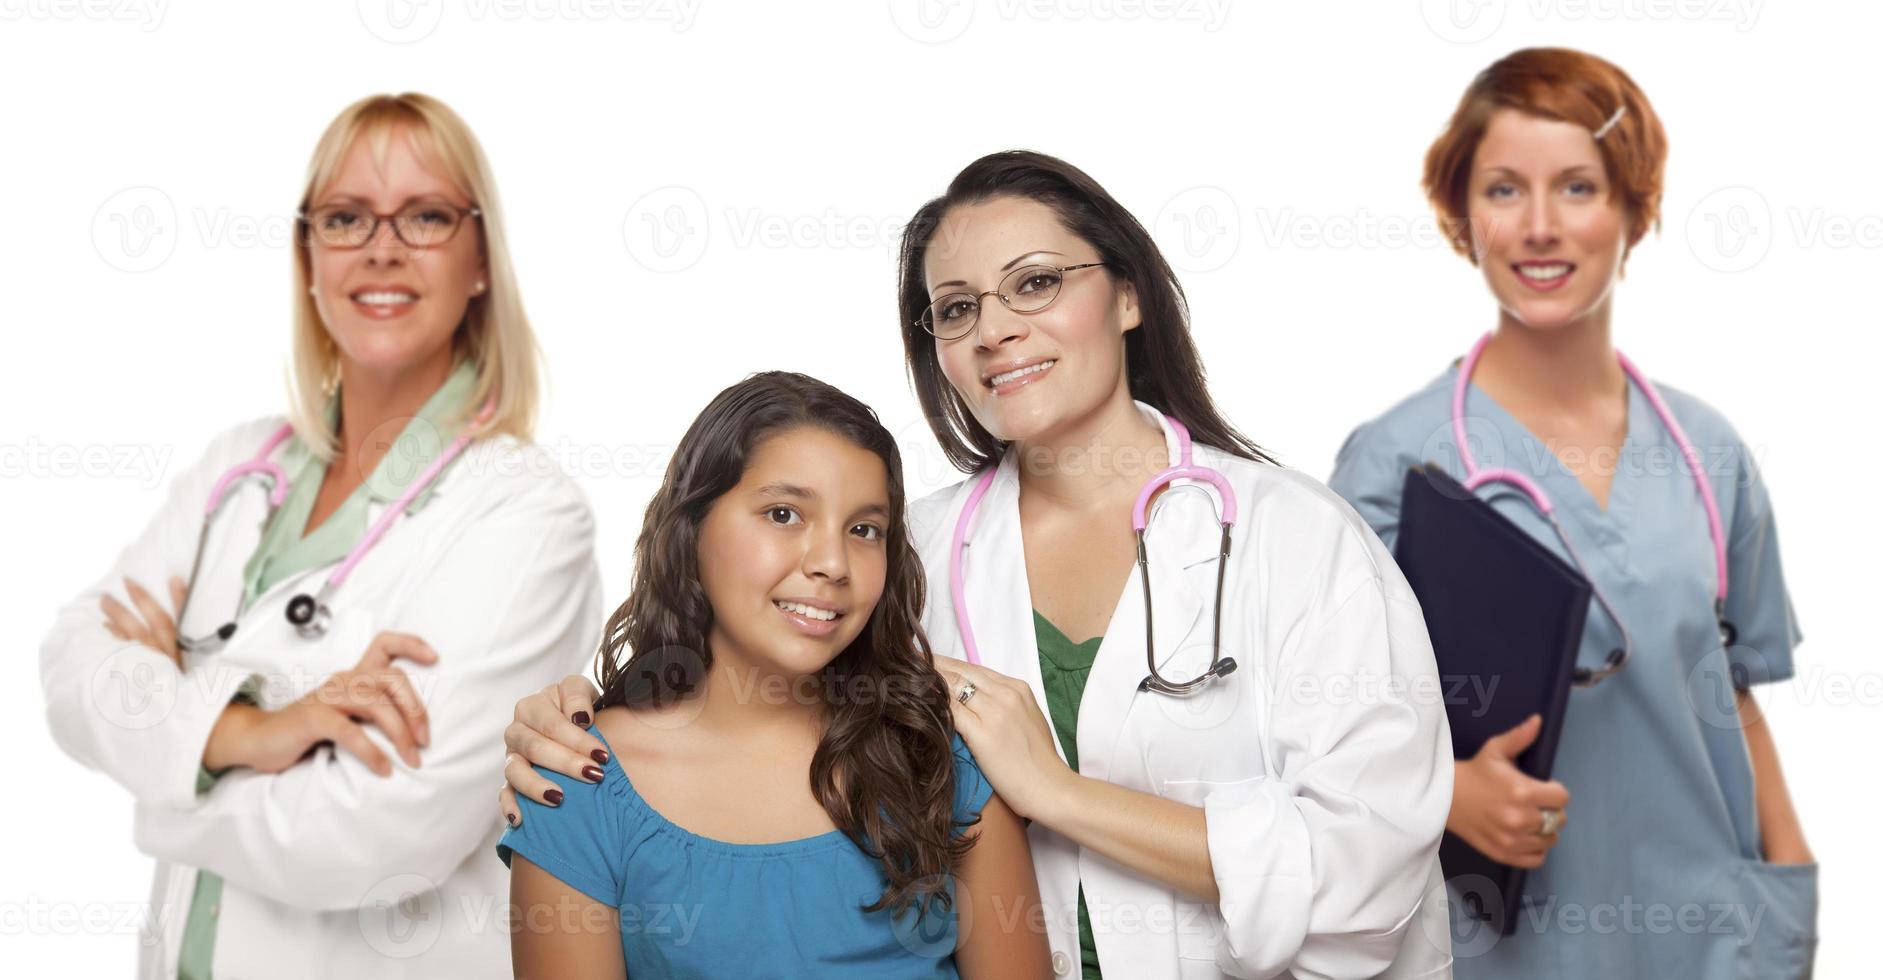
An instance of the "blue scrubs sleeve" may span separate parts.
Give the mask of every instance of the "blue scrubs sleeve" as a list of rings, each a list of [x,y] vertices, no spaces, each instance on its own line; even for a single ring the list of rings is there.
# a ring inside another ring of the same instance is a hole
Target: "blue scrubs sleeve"
[[[1775,518],[1767,490],[1750,453],[1741,441],[1737,448],[1736,499],[1727,533],[1728,594],[1725,606],[1726,618],[1737,630],[1737,641],[1727,650],[1735,686],[1741,687],[1787,679],[1794,675],[1793,649],[1803,639],[1783,576]]]
[[[1390,552],[1395,548],[1405,475],[1409,465],[1373,432],[1376,422],[1357,427],[1347,438],[1337,455],[1334,469],[1328,480],[1328,486],[1349,503],[1367,523]]]

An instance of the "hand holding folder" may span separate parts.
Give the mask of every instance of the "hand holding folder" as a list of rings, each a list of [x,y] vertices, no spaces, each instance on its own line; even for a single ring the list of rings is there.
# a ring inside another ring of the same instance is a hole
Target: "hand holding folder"
[[[1563,727],[1576,659],[1593,589],[1578,571],[1433,464],[1411,469],[1406,478],[1395,558],[1419,600],[1435,652],[1457,759],[1474,758],[1488,742],[1497,751],[1512,752],[1515,769],[1534,780],[1548,780]],[[1448,831],[1440,848],[1444,873],[1463,909],[1507,935],[1514,931],[1525,878],[1525,869],[1500,864]],[[1508,734],[1535,714],[1536,733],[1525,746],[1523,736]]]

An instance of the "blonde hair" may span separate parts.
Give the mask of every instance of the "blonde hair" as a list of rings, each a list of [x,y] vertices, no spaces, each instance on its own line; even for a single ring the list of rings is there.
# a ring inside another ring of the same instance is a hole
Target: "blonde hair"
[[[447,422],[465,422],[494,398],[495,412],[475,433],[479,436],[507,434],[526,441],[532,437],[537,416],[540,385],[538,344],[524,310],[508,252],[496,186],[481,147],[465,122],[444,103],[420,93],[369,96],[344,109],[329,125],[313,151],[299,208],[305,214],[317,193],[329,185],[358,139],[367,139],[375,159],[382,159],[392,135],[404,132],[422,157],[465,192],[481,212],[481,244],[488,289],[472,298],[452,342],[455,355],[475,363],[478,377],[460,417]],[[311,257],[305,235],[294,235],[294,302],[289,419],[297,434],[321,459],[330,459],[339,449],[338,434],[328,428],[325,416],[326,400],[339,368],[339,351],[321,319],[311,293]]]

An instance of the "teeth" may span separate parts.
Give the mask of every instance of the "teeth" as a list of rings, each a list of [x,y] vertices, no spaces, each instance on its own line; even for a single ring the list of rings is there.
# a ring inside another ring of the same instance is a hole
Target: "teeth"
[[[774,604],[782,609],[814,620],[825,621],[833,620],[838,617],[835,612],[805,605],[801,603],[778,601],[774,600]]]
[[[993,376],[990,380],[990,385],[997,386],[1028,375],[1042,372],[1056,364],[1056,360],[1048,360],[1028,367]]]
[[[370,305],[400,305],[415,302],[417,297],[409,293],[393,292],[364,292],[353,295],[356,301]]]
[[[1526,278],[1546,281],[1560,278],[1570,272],[1570,264],[1565,264],[1519,266],[1519,272]]]

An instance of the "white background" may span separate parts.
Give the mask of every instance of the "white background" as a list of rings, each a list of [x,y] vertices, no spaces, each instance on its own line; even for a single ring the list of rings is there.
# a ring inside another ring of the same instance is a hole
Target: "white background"
[[[1797,681],[1764,693],[1800,812],[1823,865],[1821,976],[1858,975],[1877,876],[1877,543],[1870,495],[1881,481],[1870,428],[1883,208],[1875,68],[1883,9],[1870,4],[1541,0],[1379,4],[961,0],[817,4],[366,1],[314,5],[0,0],[0,121],[4,126],[0,261],[6,343],[0,434],[5,614],[0,706],[10,785],[0,886],[0,962],[88,977],[128,973],[150,864],[131,847],[127,796],[58,752],[47,735],[34,661],[55,607],[98,575],[157,507],[165,484],[224,426],[283,407],[290,287],[286,234],[312,143],[335,112],[367,92],[419,89],[447,100],[474,126],[495,167],[525,298],[548,359],[550,395],[538,440],[558,451],[594,501],[609,605],[623,597],[640,514],[673,442],[711,393],[758,368],[802,369],[862,397],[906,440],[913,491],[949,483],[907,388],[894,317],[893,247],[900,223],[978,154],[1023,145],[1080,164],[1151,227],[1188,288],[1215,395],[1235,422],[1288,463],[1324,479],[1344,433],[1432,377],[1494,319],[1481,278],[1439,242],[1417,186],[1422,155],[1475,71],[1516,47],[1555,43],[1595,51],[1628,69],[1658,107],[1672,140],[1662,232],[1638,247],[1617,301],[1617,340],[1654,378],[1699,394],[1727,413],[1756,452],[1779,510],[1789,581],[1806,635]]]

